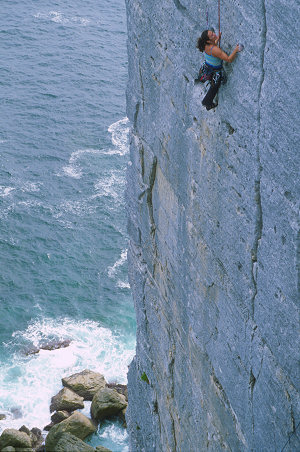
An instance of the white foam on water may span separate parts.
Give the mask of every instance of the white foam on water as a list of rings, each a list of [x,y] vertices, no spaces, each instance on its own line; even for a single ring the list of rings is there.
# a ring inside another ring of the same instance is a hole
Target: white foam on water
[[[92,199],[100,197],[106,197],[113,198],[114,201],[119,201],[121,204],[123,201],[123,196],[125,188],[125,181],[126,183],[125,175],[123,170],[113,170],[113,169],[104,173],[103,177],[95,183],[94,187],[97,193],[91,197]]]
[[[88,205],[87,201],[86,200],[82,200],[78,201],[74,200],[76,201],[63,201],[59,206],[59,210],[58,212],[54,214],[54,218],[58,219],[64,215],[66,213],[70,213],[74,215],[80,216],[93,213],[95,211],[96,207],[95,205]]]
[[[85,416],[90,417],[90,410],[92,402],[90,401],[84,401],[84,408],[82,409],[77,410],[79,411],[85,415]]]
[[[110,423],[112,424],[108,425],[105,425],[105,426],[102,431],[98,432],[98,434],[99,438],[103,440],[108,441],[118,446],[119,446],[119,450],[122,450],[122,452],[128,452],[129,448],[126,445],[126,443],[128,436],[127,430],[115,424]]]
[[[85,26],[89,25],[91,21],[89,19],[82,17],[75,17],[75,16],[71,18],[71,21],[75,23],[77,23],[81,25]]]
[[[122,251],[121,254],[120,258],[115,262],[113,266],[109,267],[108,268],[108,275],[110,278],[114,277],[118,268],[126,263],[127,257],[127,249],[126,249]]]
[[[18,205],[28,207],[44,207],[42,202],[34,199],[35,200],[31,200],[31,199],[27,201],[20,201],[16,204]]]
[[[123,154],[117,149],[110,149],[106,150],[102,150],[100,151],[101,155],[115,155],[122,156]]]
[[[81,149],[83,150],[78,150],[73,152],[70,157],[68,165],[62,168],[63,171],[65,175],[78,179],[82,178],[82,169],[80,166],[79,162],[80,158],[86,154],[97,154],[101,153],[101,150],[97,149]],[[60,174],[57,175],[60,176]]]
[[[35,183],[31,182],[25,182],[21,189],[24,192],[36,192],[40,191],[40,184]]]
[[[63,319],[44,319],[30,324],[26,331],[19,331],[14,333],[11,343],[6,345],[8,349],[12,344],[26,344],[26,350],[39,349],[44,344],[68,340],[72,341],[68,347],[55,350],[41,350],[36,354],[16,354],[11,354],[7,361],[1,364],[0,385],[0,413],[7,414],[7,419],[1,421],[0,430],[7,428],[19,428],[24,424],[30,428],[37,427],[41,429],[50,422],[49,408],[51,397],[61,389],[61,378],[86,369],[94,370],[103,374],[108,382],[126,383],[126,378],[128,366],[134,355],[135,341],[134,337],[125,338],[112,333],[108,328],[103,328],[99,323],[87,320],[83,321],[75,321],[67,318]],[[14,418],[13,412],[19,414],[18,419]]]
[[[0,197],[5,197],[10,196],[12,192],[16,190],[18,191],[19,190],[26,193],[27,192],[31,193],[40,191],[39,184],[31,182],[27,182],[23,183],[23,182],[19,185],[17,181],[17,187],[5,186],[0,185]]]
[[[130,130],[129,121],[127,117],[114,123],[109,126],[108,131],[111,135],[111,141],[115,148],[103,149],[82,149],[74,151],[71,155],[68,164],[62,168],[63,174],[73,178],[80,179],[83,175],[81,166],[80,165],[80,159],[86,154],[113,155],[118,155],[123,156],[129,153],[129,148],[128,139]],[[61,173],[56,175],[61,176]],[[104,185],[107,182],[103,181]],[[107,183],[111,183],[108,180]]]
[[[81,170],[75,166],[69,165],[62,168],[62,169],[65,175],[72,178],[79,179],[81,178],[82,174]]]
[[[107,272],[108,276],[113,279],[117,277],[118,275],[118,271],[127,261],[127,249],[126,249],[121,252],[121,255],[119,259],[115,262],[113,266],[108,267]],[[130,285],[129,285],[128,281],[123,281],[119,279],[118,279],[116,283],[116,286],[121,289],[126,289],[126,290],[130,289]]]
[[[50,11],[47,13],[39,13],[41,12],[34,14],[34,16],[35,18],[47,20],[48,19],[54,22],[59,23],[66,24],[70,21],[68,19],[64,17],[62,13],[58,11]]]
[[[72,153],[69,162],[71,164],[73,164],[85,154],[97,154],[101,151],[98,149],[80,149],[82,150],[78,150]]]
[[[3,219],[7,218],[10,213],[14,211],[15,205],[13,202],[12,204],[11,204],[5,208],[1,208],[0,211],[0,218]]]
[[[12,187],[0,186],[0,197],[5,197],[11,194],[11,192],[15,190],[15,187]]]
[[[37,12],[39,13],[34,14],[34,17],[38,19],[49,20],[54,22],[57,23],[65,25],[70,24],[77,24],[85,26],[91,23],[90,19],[83,17],[77,16],[73,16],[69,18],[59,11],[50,11],[46,13]]]
[[[124,155],[128,153],[129,149],[128,139],[129,135],[130,127],[129,119],[126,117],[110,125],[107,132],[111,133],[111,138],[112,142],[116,149],[113,151],[121,155]]]
[[[122,289],[130,289],[130,285],[129,283],[124,281],[118,280],[117,283],[117,287],[121,288]]]

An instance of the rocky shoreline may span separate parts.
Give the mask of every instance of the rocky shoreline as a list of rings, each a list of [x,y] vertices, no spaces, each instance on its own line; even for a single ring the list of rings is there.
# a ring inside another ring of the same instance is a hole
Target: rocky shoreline
[[[128,402],[126,385],[106,382],[103,375],[89,370],[85,370],[62,379],[63,388],[56,395],[52,397],[50,407],[51,423],[43,428],[49,432],[45,440],[40,429],[36,428],[30,430],[24,425],[19,430],[13,429],[5,429],[0,436],[0,452],[112,452],[103,446],[93,447],[87,444],[83,440],[96,431],[99,423],[104,420],[116,416],[122,420],[124,428],[126,428],[125,414]],[[76,410],[84,408],[84,401],[92,401],[90,412],[91,419]]]

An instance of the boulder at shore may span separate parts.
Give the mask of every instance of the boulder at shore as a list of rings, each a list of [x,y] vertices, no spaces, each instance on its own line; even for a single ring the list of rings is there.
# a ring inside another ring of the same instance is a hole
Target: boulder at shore
[[[12,446],[16,448],[30,448],[32,447],[32,443],[30,438],[25,432],[21,432],[15,429],[5,429],[2,433],[0,437],[0,450],[1,450],[7,446]]]
[[[106,447],[101,446],[97,446],[95,450],[97,451],[95,452],[112,452],[111,450],[106,448]]]
[[[95,449],[91,446],[85,443],[74,435],[70,433],[62,433],[59,437],[57,442],[55,446],[55,452],[95,452]]]
[[[106,382],[103,375],[86,369],[86,370],[68,377],[62,378],[62,385],[72,390],[79,395],[85,399],[83,400],[92,400],[94,395],[101,389],[106,386]]]
[[[1,452],[16,452],[16,449],[12,446],[6,446],[5,448],[1,449]]]
[[[32,446],[35,450],[40,446],[41,446],[44,440],[42,434],[41,430],[37,428],[32,428],[30,431],[24,424],[19,430],[20,432],[24,432],[25,433],[30,437]]]
[[[127,385],[120,384],[116,383],[108,383],[106,386],[109,388],[114,389],[119,393],[124,395],[127,402],[128,400],[128,394]]]
[[[70,340],[63,340],[61,341],[53,341],[49,343],[42,345],[38,348],[35,347],[25,351],[26,356],[27,355],[30,355],[39,353],[40,350],[48,350],[50,351],[62,348],[65,348],[69,346],[71,342]]]
[[[50,412],[57,411],[73,411],[77,409],[81,409],[84,408],[83,398],[78,395],[73,391],[67,388],[63,388],[60,392],[51,399]]]
[[[85,416],[81,413],[76,411],[69,417],[63,421],[53,426],[47,435],[45,444],[46,448],[46,452],[52,452],[56,450],[56,444],[63,433],[70,433],[80,439],[84,439],[90,434],[96,432],[96,427],[90,419]]]
[[[55,424],[59,423],[64,420],[70,417],[71,413],[67,411],[57,411],[51,416],[51,420],[53,424]]]
[[[124,395],[118,393],[115,389],[105,388],[96,393],[93,399],[91,407],[91,417],[97,421],[100,421],[106,418],[116,415],[123,409],[127,407],[127,403],[125,399]]]

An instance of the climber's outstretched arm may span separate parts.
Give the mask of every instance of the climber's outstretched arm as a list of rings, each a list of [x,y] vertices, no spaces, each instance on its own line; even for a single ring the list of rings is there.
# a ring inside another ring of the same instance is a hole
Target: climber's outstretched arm
[[[216,46],[213,47],[212,51],[212,55],[221,59],[227,62],[231,63],[235,59],[236,55],[240,50],[238,43],[232,53],[228,56],[223,50]]]

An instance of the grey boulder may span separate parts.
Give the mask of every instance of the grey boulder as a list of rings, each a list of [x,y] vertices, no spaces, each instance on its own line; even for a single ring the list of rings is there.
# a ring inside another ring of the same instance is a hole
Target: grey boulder
[[[57,442],[55,446],[55,452],[95,452],[94,448],[91,446],[85,443],[80,439],[74,435],[70,433],[62,433],[59,437]]]
[[[127,385],[120,384],[116,383],[108,383],[107,386],[109,388],[114,389],[119,393],[124,395],[127,402],[128,400],[128,394]]]
[[[106,447],[101,446],[97,446],[96,448],[96,452],[112,452],[111,450],[106,448]]]
[[[63,388],[58,394],[52,397],[51,402],[50,408],[50,412],[57,411],[73,411],[77,409],[81,409],[85,407],[83,401],[85,400],[73,391],[67,388]]]
[[[12,446],[16,448],[31,448],[32,446],[31,438],[29,437],[27,433],[18,431],[19,430],[13,429],[5,429],[2,433],[0,437],[0,450],[1,450],[7,446]]]
[[[92,401],[91,410],[91,414],[92,418],[98,421],[105,419],[118,414],[122,410],[127,407],[127,403],[124,395],[118,393],[115,389],[105,388],[96,393]]]
[[[67,411],[61,410],[63,411],[57,411],[51,416],[51,420],[53,424],[55,424],[59,423],[64,420],[70,417],[71,413]]]
[[[20,432],[24,432],[25,433],[29,436],[31,440],[31,444],[34,449],[36,449],[40,446],[41,446],[44,440],[42,434],[41,430],[37,428],[32,428],[30,431],[24,424],[19,430]]]
[[[86,369],[86,370],[68,377],[62,379],[62,385],[72,390],[79,395],[85,399],[83,400],[92,400],[94,395],[101,389],[106,386],[106,382],[103,375]]]
[[[85,416],[81,413],[76,411],[69,417],[63,421],[53,426],[47,435],[45,444],[46,448],[46,452],[52,452],[56,450],[56,444],[63,433],[70,433],[80,439],[84,439],[90,434],[96,432],[96,427],[90,419]]]

